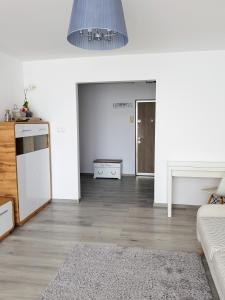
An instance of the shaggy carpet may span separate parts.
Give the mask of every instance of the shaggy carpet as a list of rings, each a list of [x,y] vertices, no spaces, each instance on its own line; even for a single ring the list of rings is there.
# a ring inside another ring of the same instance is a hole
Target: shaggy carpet
[[[59,270],[55,278],[41,295],[41,300],[120,300],[146,300],[144,299],[153,300],[208,300],[213,298],[208,284],[203,266],[199,257],[195,253],[173,252],[168,252],[136,248],[104,247],[84,245],[80,245],[75,247]]]

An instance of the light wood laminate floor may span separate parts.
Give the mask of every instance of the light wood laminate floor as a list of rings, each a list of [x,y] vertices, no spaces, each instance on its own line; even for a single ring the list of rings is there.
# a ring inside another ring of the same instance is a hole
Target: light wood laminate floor
[[[196,209],[174,209],[172,218],[168,220],[166,208],[153,208],[153,181],[148,178],[125,177],[120,181],[99,179],[95,180],[91,177],[85,176],[82,180],[82,202],[78,204],[66,201],[62,202],[53,202],[30,221],[22,227],[18,228],[5,240],[0,245],[0,300],[38,299],[41,291],[46,287],[55,274],[58,268],[63,262],[66,256],[76,243],[109,244],[132,247],[142,247],[167,250],[190,251],[200,251],[200,246],[196,239]]]

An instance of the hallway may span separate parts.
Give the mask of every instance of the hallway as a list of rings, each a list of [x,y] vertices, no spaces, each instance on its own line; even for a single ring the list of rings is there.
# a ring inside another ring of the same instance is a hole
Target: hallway
[[[141,206],[152,207],[154,200],[154,179],[151,177],[143,177],[127,176],[123,176],[121,180],[113,179],[93,179],[93,176],[89,175],[81,175],[81,185],[82,201],[92,201],[103,202],[103,205],[107,203],[118,203],[135,204]]]

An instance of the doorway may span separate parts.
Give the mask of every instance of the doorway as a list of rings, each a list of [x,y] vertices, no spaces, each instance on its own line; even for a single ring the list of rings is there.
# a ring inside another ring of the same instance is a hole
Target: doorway
[[[154,176],[155,170],[155,120],[156,100],[136,100],[136,175],[141,175]]]
[[[79,130],[80,164],[81,199],[86,202],[93,201],[102,201],[106,203],[110,201],[117,203],[134,203],[138,205],[144,201],[148,205],[152,205],[154,197],[154,178],[143,176],[136,176],[136,139],[135,135],[136,131],[136,102],[155,102],[155,100],[135,100],[138,99],[155,99],[156,91],[156,81],[140,81],[138,82],[116,82],[94,83],[82,83],[78,85]],[[101,177],[96,180],[93,175],[94,167],[93,163],[96,159],[109,160],[118,159],[122,160],[122,175],[121,180]],[[142,175],[146,175],[147,171],[143,169]],[[151,175],[155,171],[151,169]],[[154,157],[152,164],[154,167]],[[138,111],[141,112],[141,107]]]

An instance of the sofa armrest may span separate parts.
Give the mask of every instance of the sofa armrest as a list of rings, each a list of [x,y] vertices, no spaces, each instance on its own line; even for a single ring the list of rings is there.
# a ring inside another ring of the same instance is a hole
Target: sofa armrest
[[[225,217],[225,204],[208,204],[200,207],[197,214],[197,218],[206,217]]]

